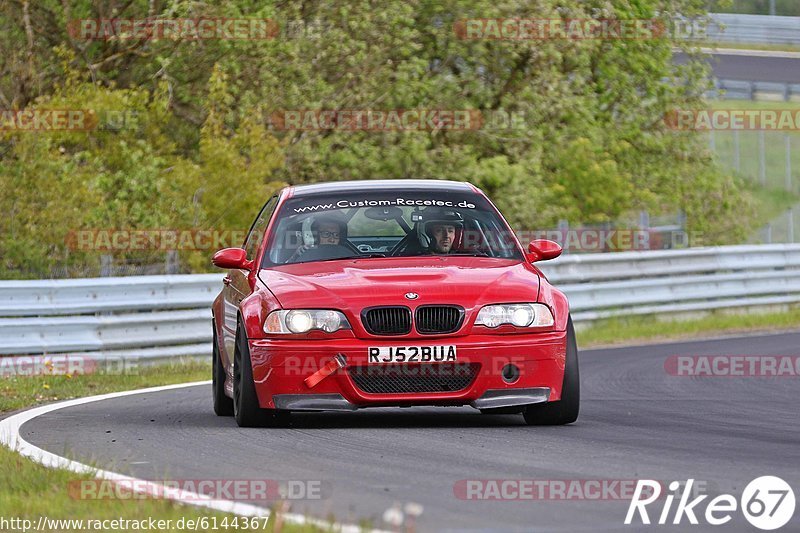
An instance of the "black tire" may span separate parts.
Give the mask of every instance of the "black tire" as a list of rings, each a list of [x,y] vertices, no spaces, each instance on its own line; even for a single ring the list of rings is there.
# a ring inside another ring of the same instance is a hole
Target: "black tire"
[[[575,422],[578,418],[580,401],[579,366],[577,347],[574,328],[570,317],[567,326],[567,343],[565,368],[561,399],[557,401],[531,405],[527,406],[523,412],[524,419],[528,425],[563,425]]]
[[[212,322],[213,334],[213,342],[212,355],[213,359],[212,366],[212,384],[213,404],[214,412],[219,416],[231,416],[234,414],[233,407],[233,400],[224,394],[224,385],[226,374],[221,361],[218,346],[218,339],[215,326]]]
[[[239,427],[279,427],[289,423],[289,412],[271,409],[262,409],[259,404],[253,378],[251,361],[248,344],[241,322],[237,328],[234,354],[233,405],[234,417]]]

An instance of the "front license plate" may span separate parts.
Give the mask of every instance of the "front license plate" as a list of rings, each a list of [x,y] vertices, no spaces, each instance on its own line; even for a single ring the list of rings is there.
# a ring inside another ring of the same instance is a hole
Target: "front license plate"
[[[456,346],[452,345],[439,345],[437,346],[404,346],[372,347],[368,348],[368,363],[375,364],[393,363],[434,362],[453,362],[457,361],[457,353]]]

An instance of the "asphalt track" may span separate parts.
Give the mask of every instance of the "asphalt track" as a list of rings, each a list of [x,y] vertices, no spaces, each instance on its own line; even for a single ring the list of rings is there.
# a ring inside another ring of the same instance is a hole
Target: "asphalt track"
[[[714,54],[710,61],[715,77],[722,79],[788,83],[800,83],[800,59],[792,58],[759,57],[719,54]]]
[[[800,84],[800,58],[748,56],[736,54],[714,53],[708,57],[714,76],[719,79]],[[675,60],[679,64],[685,61],[685,56],[676,53]]]
[[[776,475],[789,482],[800,500],[800,377],[676,377],[665,372],[664,362],[670,355],[798,355],[800,332],[794,333],[581,352],[582,412],[577,424],[564,427],[527,427],[518,415],[482,415],[470,408],[375,409],[348,413],[295,414],[290,429],[239,429],[232,418],[218,418],[211,411],[210,385],[108,400],[62,409],[23,424],[21,435],[32,444],[58,454],[144,479],[258,479],[323,481],[323,500],[295,500],[291,510],[351,523],[370,518],[375,526],[387,527],[380,517],[392,505],[416,502],[425,508],[417,523],[419,531],[686,531],[756,531],[737,511],[732,522],[722,526],[689,526],[684,517],[682,526],[622,526],[629,500],[476,501],[457,498],[453,486],[465,479],[608,480],[701,480],[709,494],[731,493],[738,499],[747,482],[762,475]],[[779,531],[800,531],[800,507],[791,522]],[[652,520],[658,519],[664,500],[650,507]]]

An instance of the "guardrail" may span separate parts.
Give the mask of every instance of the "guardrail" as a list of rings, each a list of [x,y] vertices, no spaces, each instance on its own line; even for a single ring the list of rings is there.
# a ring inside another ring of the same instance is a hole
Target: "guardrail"
[[[778,244],[774,245],[736,246],[676,250],[564,256],[550,263],[542,263],[541,269],[569,298],[573,320],[577,323],[616,316],[700,312],[727,308],[783,305],[800,303],[800,244]]]
[[[796,45],[800,44],[800,17],[717,13],[709,14],[711,21],[706,30],[709,41],[761,44],[783,44]]]
[[[78,354],[95,359],[134,357],[146,361],[155,361],[177,356],[209,357],[211,336],[210,303],[221,288],[222,273],[197,275],[21,281],[0,281],[0,355],[49,354]],[[585,324],[598,319],[616,316],[702,312],[737,307],[746,310],[759,306],[800,304],[800,245],[778,244],[599,254],[567,255],[540,265],[547,277],[569,296],[574,322]]]
[[[155,361],[174,356],[207,356],[210,352],[210,304],[222,286],[222,274],[202,274],[198,275],[149,276],[55,280],[0,281],[0,354],[85,354],[91,358],[134,357]]]

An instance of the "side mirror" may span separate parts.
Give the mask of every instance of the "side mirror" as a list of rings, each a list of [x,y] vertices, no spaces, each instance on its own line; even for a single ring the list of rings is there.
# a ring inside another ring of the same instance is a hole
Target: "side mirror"
[[[228,269],[241,269],[250,270],[253,265],[252,261],[247,260],[245,250],[241,248],[226,248],[216,252],[212,259],[213,264],[219,268]]]
[[[562,251],[562,247],[555,241],[544,239],[531,241],[528,247],[527,259],[531,262],[541,261],[553,259],[561,255]]]

